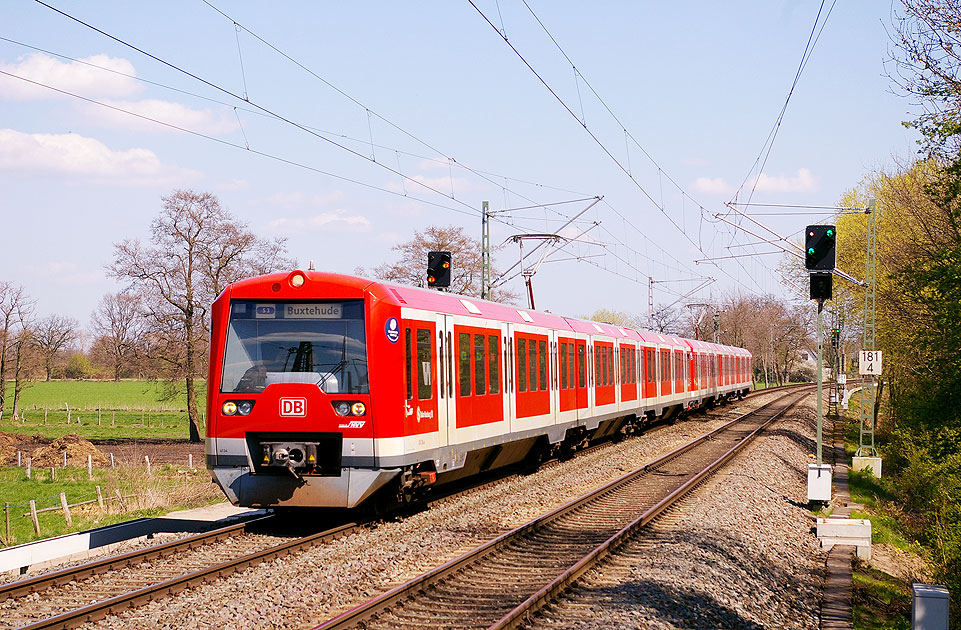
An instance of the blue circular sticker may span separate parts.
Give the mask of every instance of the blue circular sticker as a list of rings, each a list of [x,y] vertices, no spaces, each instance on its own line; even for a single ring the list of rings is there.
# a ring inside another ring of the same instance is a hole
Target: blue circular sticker
[[[388,340],[392,343],[396,343],[399,338],[399,325],[397,319],[393,317],[390,317],[385,324],[385,333]]]

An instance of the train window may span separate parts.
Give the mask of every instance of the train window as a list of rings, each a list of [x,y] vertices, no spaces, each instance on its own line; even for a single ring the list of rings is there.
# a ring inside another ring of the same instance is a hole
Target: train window
[[[653,349],[646,349],[646,382],[651,383],[655,381],[655,354]]]
[[[602,383],[602,379],[601,370],[602,362],[600,356],[602,349],[600,345],[595,345],[594,351],[595,383],[599,385]]]
[[[566,343],[560,343],[560,361],[561,383],[561,389],[568,389],[568,356],[567,352],[568,348]]]
[[[405,365],[406,387],[406,396],[408,400],[413,400],[412,357],[412,343],[411,330],[408,326],[405,330],[405,340],[406,358]]]
[[[584,345],[582,344],[577,346],[577,387],[584,387],[584,381],[586,376],[584,372]]]
[[[527,341],[523,338],[518,338],[517,349],[518,392],[527,392]]]
[[[445,397],[445,376],[444,359],[445,355],[444,350],[444,335],[443,331],[438,331],[438,336],[439,340],[438,351],[439,375],[439,394],[442,399]]]
[[[477,395],[484,395],[486,392],[486,373],[485,364],[486,352],[485,335],[481,334],[474,334],[474,359],[475,381],[475,391]]]
[[[470,335],[467,333],[458,333],[458,356],[459,396],[471,396],[470,342]]]
[[[537,345],[535,340],[530,339],[528,345],[528,370],[529,390],[532,392],[537,390]]]
[[[418,399],[423,400],[427,400],[433,398],[432,381],[432,374],[433,370],[432,359],[432,352],[431,331],[423,329],[417,329],[416,337],[418,369]]]
[[[453,356],[452,333],[448,330],[447,335],[447,384],[448,398],[453,397]]]
[[[490,394],[499,394],[499,337],[495,335],[490,335],[488,339],[489,380],[490,386]]]
[[[575,345],[572,343],[567,343],[569,360],[568,369],[568,380],[570,388],[575,388]]]
[[[547,346],[546,341],[538,341],[539,367],[539,390],[545,390],[548,388],[547,373]]]

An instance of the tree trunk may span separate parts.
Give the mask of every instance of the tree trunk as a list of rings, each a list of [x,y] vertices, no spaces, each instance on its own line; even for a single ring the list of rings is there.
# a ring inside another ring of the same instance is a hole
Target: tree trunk
[[[189,436],[190,442],[198,443],[202,441],[199,426],[194,385],[194,379],[189,373],[186,378],[186,389],[189,425]]]

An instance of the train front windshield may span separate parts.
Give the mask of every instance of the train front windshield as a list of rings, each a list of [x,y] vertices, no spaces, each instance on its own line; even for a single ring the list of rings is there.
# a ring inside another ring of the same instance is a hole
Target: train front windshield
[[[222,392],[256,393],[275,383],[313,383],[327,393],[369,393],[363,299],[346,301],[286,302],[232,301],[230,307],[230,317],[225,351],[221,388]]]

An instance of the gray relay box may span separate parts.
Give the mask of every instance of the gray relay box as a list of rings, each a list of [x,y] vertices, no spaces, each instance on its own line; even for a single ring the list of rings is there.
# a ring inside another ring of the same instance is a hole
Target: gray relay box
[[[949,630],[949,590],[942,585],[930,585],[915,583],[912,587],[912,630]]]

